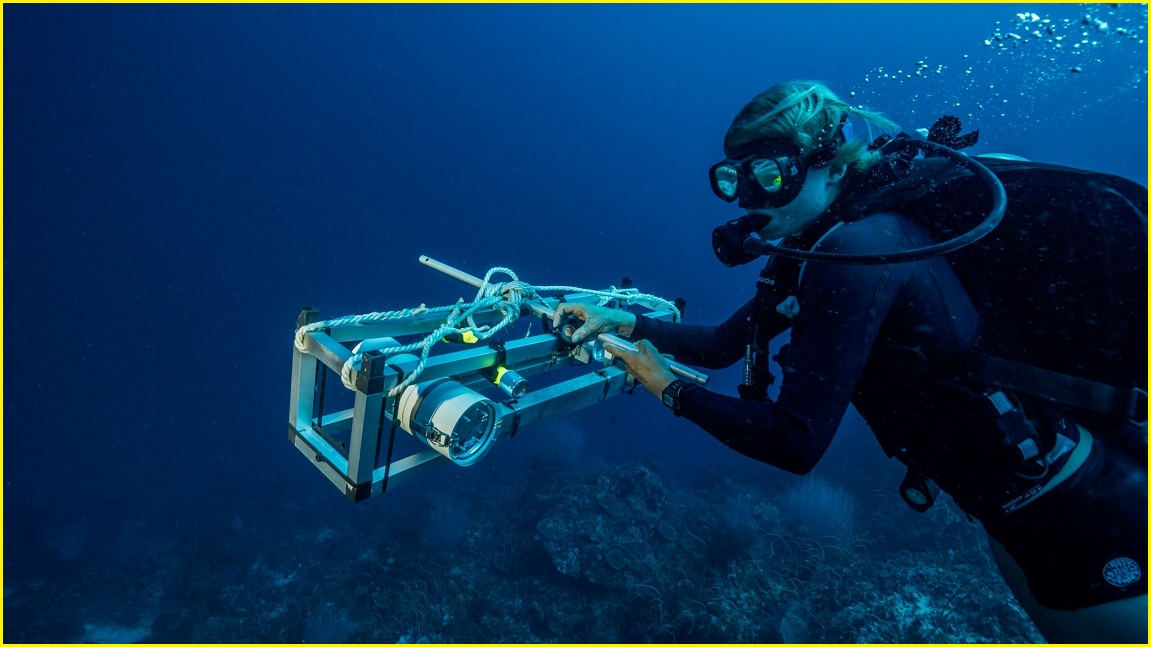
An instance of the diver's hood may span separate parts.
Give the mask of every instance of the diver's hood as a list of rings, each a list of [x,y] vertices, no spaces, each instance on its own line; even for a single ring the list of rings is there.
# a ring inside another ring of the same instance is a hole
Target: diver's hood
[[[844,189],[822,218],[832,222],[856,221],[874,213],[896,210],[899,205],[928,196],[958,182],[973,179],[975,174],[943,157],[922,157],[908,160],[898,156],[889,156],[867,172],[845,178]]]
[[[816,228],[857,220],[880,211],[929,214],[933,225],[929,227],[938,242],[919,248],[887,252],[858,254],[792,249],[786,244],[776,245],[752,235],[742,242],[744,256],[773,254],[801,260],[847,264],[884,264],[916,261],[948,253],[969,245],[990,233],[1003,220],[1007,199],[1004,186],[996,176],[977,160],[934,142],[898,138],[874,145],[884,156],[867,173],[846,176],[840,194],[828,210],[814,222]]]

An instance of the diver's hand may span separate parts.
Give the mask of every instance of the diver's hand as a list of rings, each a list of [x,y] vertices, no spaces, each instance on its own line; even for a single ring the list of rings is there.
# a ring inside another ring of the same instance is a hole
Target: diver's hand
[[[604,342],[605,349],[624,363],[626,370],[658,398],[662,398],[663,391],[676,377],[671,371],[667,358],[659,353],[649,341],[641,340],[635,344],[638,352],[631,352],[608,342]]]
[[[559,328],[563,319],[569,314],[574,315],[585,323],[572,334],[572,341],[577,343],[591,335],[604,332],[611,333],[618,333],[625,337],[629,337],[634,328],[637,316],[627,311],[602,306],[574,303],[562,303],[557,306],[552,320],[553,326]]]

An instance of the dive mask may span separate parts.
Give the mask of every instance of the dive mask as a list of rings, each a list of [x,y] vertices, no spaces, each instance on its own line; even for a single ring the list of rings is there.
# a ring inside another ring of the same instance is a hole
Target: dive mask
[[[846,139],[843,128],[847,118],[846,113],[835,128],[835,134],[809,153],[803,154],[797,145],[789,139],[774,139],[758,140],[737,148],[725,159],[712,166],[708,173],[714,194],[726,202],[738,201],[740,207],[747,209],[778,208],[790,203],[796,198],[804,186],[809,169],[825,166],[835,158]]]

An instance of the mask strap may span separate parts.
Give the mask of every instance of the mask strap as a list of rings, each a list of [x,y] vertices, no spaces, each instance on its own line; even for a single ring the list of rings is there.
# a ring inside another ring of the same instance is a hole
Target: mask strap
[[[834,129],[834,135],[829,140],[826,134],[829,130],[828,125],[823,128],[820,135],[817,139],[817,146],[812,152],[804,156],[805,162],[809,164],[814,168],[819,168],[829,163],[838,153],[840,149],[847,139],[844,129],[848,126],[847,121],[849,112],[845,112]]]

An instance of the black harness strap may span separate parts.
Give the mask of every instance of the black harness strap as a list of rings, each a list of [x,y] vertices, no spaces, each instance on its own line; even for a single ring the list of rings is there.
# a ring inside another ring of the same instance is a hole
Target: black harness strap
[[[768,348],[770,344],[769,331],[765,323],[776,306],[795,291],[798,275],[799,262],[774,256],[765,266],[758,277],[754,311],[749,322],[744,364],[744,382],[737,387],[740,398],[762,402],[767,400],[767,389],[775,380],[770,371]]]
[[[1147,421],[1147,394],[1143,389],[1115,387],[1091,380],[1076,377],[984,354],[975,354],[961,358],[960,362],[966,376],[980,382],[1054,401],[1074,407],[1107,414],[1122,416],[1135,421]]]
[[[740,398],[758,401],[767,401],[767,388],[775,381],[770,369],[769,347],[774,333],[768,322],[780,312],[779,306],[798,293],[800,275],[804,261],[778,256],[771,256],[758,276],[754,310],[748,325],[744,370],[744,383],[737,386]],[[840,222],[838,218],[824,216],[800,236],[787,239],[781,245],[786,248],[810,250],[832,228]]]

